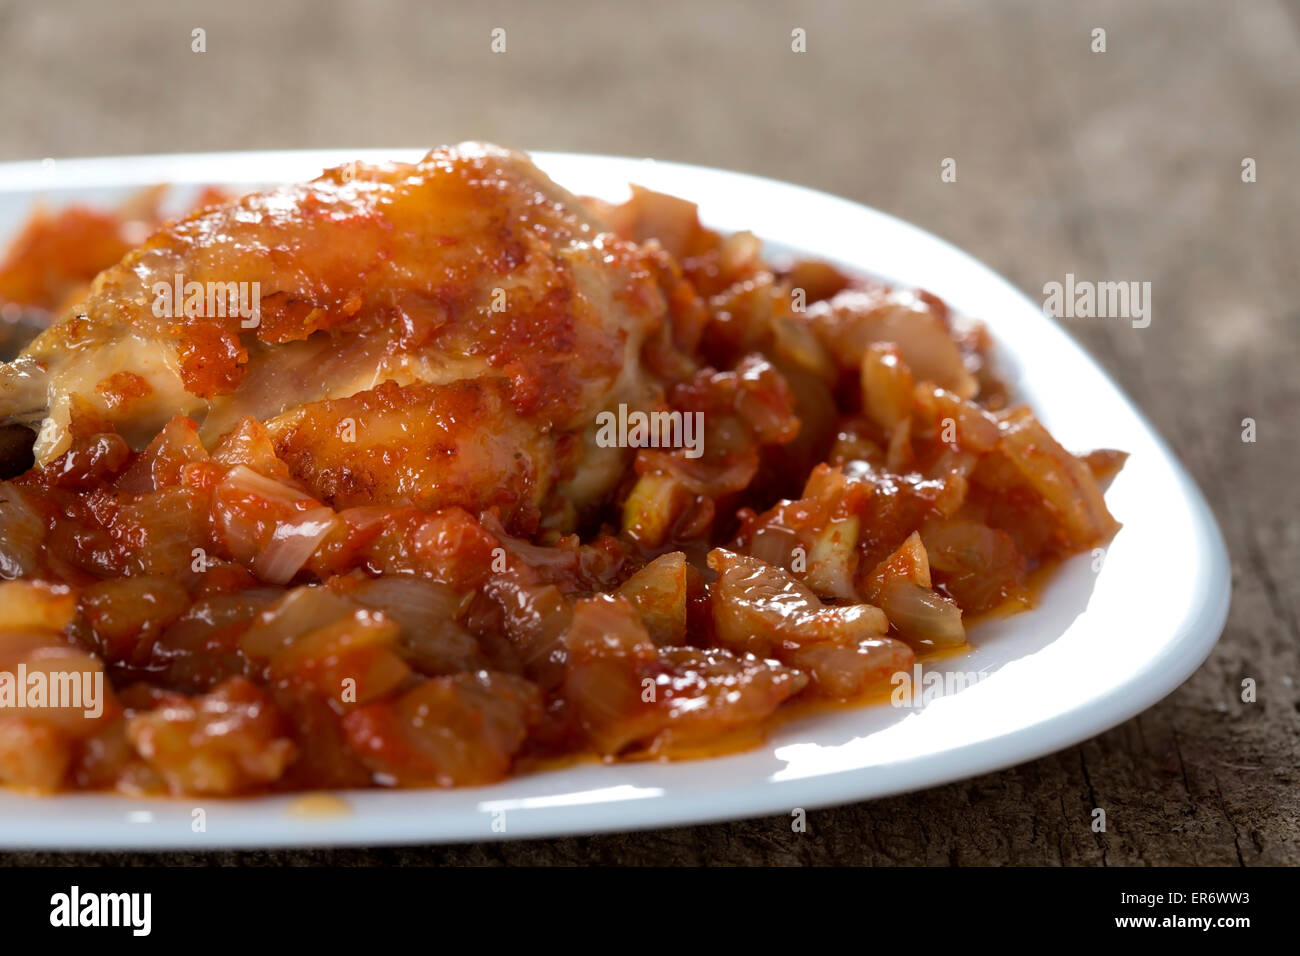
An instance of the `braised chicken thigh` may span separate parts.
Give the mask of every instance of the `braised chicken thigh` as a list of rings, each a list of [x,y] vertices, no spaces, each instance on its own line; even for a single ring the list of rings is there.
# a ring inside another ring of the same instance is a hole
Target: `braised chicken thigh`
[[[643,250],[601,231],[585,208],[519,153],[468,144],[433,152],[417,165],[342,166],[309,183],[253,194],[170,223],[96,279],[86,300],[70,309],[0,374],[0,416],[36,427],[36,463],[45,465],[69,450],[73,415],[95,414],[139,451],[177,414],[192,417],[208,445],[249,417],[263,423],[293,474],[325,503],[499,506],[508,526],[533,531],[544,511],[561,523],[611,490],[626,456],[597,448],[592,440],[597,412],[621,402],[645,403],[648,384],[640,371],[640,344],[663,323],[665,304]]]

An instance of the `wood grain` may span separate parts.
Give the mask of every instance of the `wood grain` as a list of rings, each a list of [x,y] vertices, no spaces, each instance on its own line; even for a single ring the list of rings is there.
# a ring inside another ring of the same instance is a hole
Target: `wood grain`
[[[565,840],[324,852],[132,855],[9,853],[3,862],[163,862],[175,864],[813,864],[1300,865],[1300,652],[1295,583],[1300,567],[1295,421],[1300,405],[1300,285],[1295,256],[1300,207],[1300,4],[1295,0],[1108,2],[1082,4],[921,2],[902,4],[585,3],[476,5],[456,14],[413,3],[288,2],[253,12],[233,4],[126,2],[0,5],[0,158],[280,147],[410,145],[483,137],[518,146],[656,156],[748,171],[823,188],[897,214],[958,243],[1032,294],[1065,274],[1152,282],[1154,319],[1148,329],[1092,320],[1066,325],[1125,387],[1181,456],[1217,512],[1234,561],[1233,609],[1223,638],[1207,663],[1178,691],[1137,718],[1076,748],[1000,773],[911,795],[810,813],[808,833],[795,834],[785,817],[664,831]],[[488,52],[491,27],[507,28],[507,54]],[[790,53],[792,28],[807,30],[808,53]],[[207,29],[208,52],[190,53],[192,28]],[[958,181],[940,183],[939,162],[956,158]],[[1091,808],[1107,810],[1107,833],[1090,831]],[[1241,182],[1242,158],[1257,160],[1258,182]],[[1240,441],[1244,417],[1258,421],[1258,442]],[[1258,702],[1240,701],[1244,677],[1258,681]],[[1094,27],[1107,30],[1107,52],[1089,50]]]

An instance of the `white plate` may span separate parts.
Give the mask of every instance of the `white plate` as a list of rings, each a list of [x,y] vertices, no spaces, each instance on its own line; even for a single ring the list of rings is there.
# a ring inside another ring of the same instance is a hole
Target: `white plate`
[[[807,809],[924,788],[1024,762],[1096,735],[1151,706],[1183,682],[1208,655],[1227,618],[1230,566],[1220,532],[1200,493],[1168,448],[1120,390],[1074,342],[1014,287],[966,254],[913,226],[855,203],[792,185],[716,170],[643,160],[564,154],[536,154],[535,158],[556,180],[578,193],[618,199],[630,180],[698,201],[705,223],[724,230],[749,229],[765,240],[936,293],[958,312],[986,320],[998,344],[1001,371],[1065,446],[1077,450],[1112,446],[1132,453],[1106,499],[1123,526],[1096,574],[1090,554],[1069,561],[1045,588],[1038,609],[975,629],[971,653],[935,665],[939,671],[986,672],[986,677],[967,689],[913,709],[880,706],[807,717],[784,725],[758,750],[717,759],[679,763],[589,764],[478,788],[445,791],[358,791],[341,795],[351,810],[328,816],[303,816],[291,796],[240,800],[139,800],[101,794],[37,798],[0,793],[0,846],[62,848],[181,848],[414,843],[550,836],[698,823]],[[351,159],[416,158],[418,151],[295,152],[139,157],[0,165],[0,236],[10,235],[40,193],[55,205],[73,199],[113,202],[135,187],[162,181],[180,184],[245,184],[298,180]],[[206,830],[194,833],[195,808],[205,811]]]

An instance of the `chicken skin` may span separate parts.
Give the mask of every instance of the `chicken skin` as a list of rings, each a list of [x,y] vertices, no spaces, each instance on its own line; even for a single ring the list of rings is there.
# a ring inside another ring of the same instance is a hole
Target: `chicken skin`
[[[434,150],[417,164],[351,165],[328,171],[312,182],[255,193],[170,223],[96,279],[85,301],[69,310],[0,373],[0,420],[34,428],[36,464],[47,465],[69,449],[74,416],[94,414],[139,450],[177,414],[192,417],[209,448],[248,417],[261,421],[295,477],[323,503],[499,509],[508,529],[529,531],[544,523],[562,528],[611,492],[627,462],[625,451],[599,447],[594,440],[596,415],[621,403],[644,404],[653,389],[638,358],[643,342],[664,324],[666,307],[649,250],[603,231],[587,209],[519,153],[479,143]]]

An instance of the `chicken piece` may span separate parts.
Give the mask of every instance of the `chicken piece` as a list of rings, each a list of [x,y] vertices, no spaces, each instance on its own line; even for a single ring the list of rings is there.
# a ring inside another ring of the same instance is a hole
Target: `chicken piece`
[[[88,404],[133,447],[141,448],[178,413],[192,417],[209,449],[248,416],[263,422],[296,478],[324,503],[499,507],[507,529],[531,531],[540,521],[563,526],[613,490],[628,452],[596,446],[596,416],[622,402],[642,406],[654,390],[639,361],[640,345],[663,324],[667,308],[646,249],[606,232],[579,201],[552,182],[521,154],[479,143],[435,150],[418,163],[341,166],[306,184],[278,188],[209,207],[165,227],[95,280],[89,294],[0,372],[0,424],[18,422],[36,429],[35,463],[46,466],[69,449],[71,409]]]

